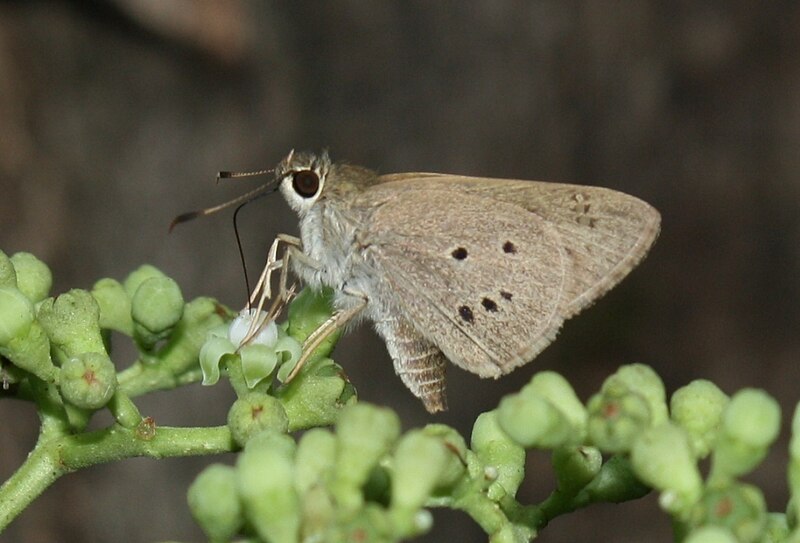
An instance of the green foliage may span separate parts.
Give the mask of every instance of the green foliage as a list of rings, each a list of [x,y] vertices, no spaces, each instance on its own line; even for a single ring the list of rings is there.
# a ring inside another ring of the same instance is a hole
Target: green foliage
[[[0,398],[12,397],[32,402],[41,419],[41,436],[25,463],[0,488],[0,531],[56,478],[83,467],[133,456],[157,457],[238,452],[234,465],[213,464],[201,473],[188,491],[189,508],[211,542],[245,539],[275,543],[299,541],[398,541],[424,534],[432,525],[431,507],[446,507],[466,512],[494,542],[530,542],[554,518],[594,503],[631,501],[655,489],[662,509],[671,517],[677,541],[761,542],[800,541],[800,407],[793,416],[788,482],[792,497],[785,512],[768,512],[761,490],[741,480],[762,462],[779,433],[781,413],[776,401],[761,390],[744,389],[729,397],[709,381],[697,380],[675,391],[669,399],[659,376],[645,364],[622,366],[584,404],[564,378],[553,372],[538,372],[522,390],[503,399],[495,409],[477,416],[468,441],[452,428],[438,423],[405,431],[393,410],[357,402],[355,391],[331,356],[336,336],[319,346],[293,381],[285,381],[302,353],[302,343],[330,314],[331,292],[302,291],[288,309],[287,323],[262,322],[264,314],[235,314],[208,297],[185,302],[177,283],[152,266],[142,266],[123,280],[100,279],[90,291],[76,289],[48,299],[52,278],[47,266],[30,254],[0,255]],[[238,397],[229,409],[227,426],[202,428],[163,428],[138,412],[134,398],[153,391],[170,389],[202,380],[208,386],[226,379]],[[541,503],[521,503],[515,496],[525,477],[526,454],[533,449],[549,450],[557,487]],[[139,351],[139,360],[121,372],[114,365],[109,339],[111,330],[127,335]],[[91,415],[106,408],[114,418],[109,427],[86,431]],[[707,476],[698,464],[710,457]]]

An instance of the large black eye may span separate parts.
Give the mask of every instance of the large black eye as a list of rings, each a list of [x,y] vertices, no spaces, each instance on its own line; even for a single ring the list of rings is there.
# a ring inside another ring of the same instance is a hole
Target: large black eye
[[[305,198],[313,197],[318,192],[320,180],[318,174],[311,170],[301,170],[293,174],[293,188],[297,194]]]

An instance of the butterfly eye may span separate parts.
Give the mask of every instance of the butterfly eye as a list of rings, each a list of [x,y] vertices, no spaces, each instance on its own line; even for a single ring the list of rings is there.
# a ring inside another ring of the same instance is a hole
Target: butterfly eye
[[[293,174],[293,190],[299,195],[305,198],[309,198],[313,196],[318,192],[320,183],[319,177],[317,173],[311,170],[301,170]]]

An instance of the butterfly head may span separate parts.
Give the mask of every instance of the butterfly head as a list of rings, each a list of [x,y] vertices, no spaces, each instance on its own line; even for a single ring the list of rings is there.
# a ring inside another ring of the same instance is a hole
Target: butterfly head
[[[276,167],[276,176],[281,192],[291,207],[301,216],[305,215],[308,211],[322,196],[331,166],[331,162],[327,153],[316,155],[308,153],[297,153],[293,151]]]

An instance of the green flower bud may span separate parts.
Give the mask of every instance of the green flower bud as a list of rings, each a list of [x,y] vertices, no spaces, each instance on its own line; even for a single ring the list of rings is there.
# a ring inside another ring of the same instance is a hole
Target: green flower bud
[[[89,292],[79,289],[74,289],[55,298],[48,298],[39,305],[37,318],[49,337],[51,343],[63,351],[67,357],[74,357],[87,352],[105,353],[105,348],[99,327],[99,307]]]
[[[131,300],[131,314],[134,325],[134,337],[148,349],[152,348],[157,342],[167,337],[182,317],[185,303],[179,287],[175,281],[168,277],[151,277],[140,284],[136,290]]]
[[[26,337],[35,318],[35,311],[32,303],[19,289],[12,287],[0,287],[0,346],[5,346],[13,339],[17,337]]]
[[[389,517],[380,505],[367,503],[363,508],[352,515],[344,517],[340,515],[337,523],[320,541],[340,543],[359,542],[367,542],[386,543],[397,540],[392,529]]]
[[[133,320],[131,316],[131,300],[121,283],[112,278],[104,278],[96,282],[91,292],[97,302],[100,309],[100,328],[118,331],[129,336],[133,336]]]
[[[337,512],[336,505],[327,489],[321,485],[314,485],[301,499],[303,526],[302,530],[303,536],[302,541],[353,541],[359,538],[348,539],[340,537],[339,533],[342,525],[342,520],[336,517]]]
[[[582,492],[587,496],[589,502],[619,503],[639,498],[649,493],[650,488],[641,483],[634,472],[629,459],[625,456],[615,455],[603,464],[597,476],[585,486]]]
[[[769,446],[777,437],[780,425],[780,409],[776,401],[763,391],[752,389],[744,389],[733,396],[723,413],[719,437],[712,452],[712,466],[710,479],[715,480],[738,477],[749,472],[762,461],[768,450]]]
[[[716,440],[723,410],[728,403],[728,397],[712,382],[705,380],[696,380],[677,390],[671,397],[670,408],[673,420],[687,432],[693,450],[697,458],[704,458],[709,454],[711,447]]]
[[[285,456],[291,458],[295,457],[297,445],[293,438],[284,433],[279,432],[268,428],[250,438],[245,445],[245,449],[254,451],[279,448]]]
[[[197,368],[199,352],[204,344],[209,331],[225,323],[230,317],[230,311],[213,299],[205,297],[199,297],[186,304],[183,313],[183,317],[159,354],[162,366],[169,369],[174,375],[179,375],[188,370],[193,370]]]
[[[237,480],[235,468],[220,464],[213,464],[200,473],[188,490],[188,504],[194,518],[211,541],[229,541],[239,532],[244,522],[242,507],[238,494],[236,480]]]
[[[608,378],[604,383],[601,391],[622,388],[637,392],[647,401],[650,410],[652,425],[657,426],[668,419],[668,413],[665,388],[663,382],[656,372],[648,366],[643,364],[631,364],[620,367],[616,373]]]
[[[752,389],[744,389],[734,394],[723,415],[723,432],[732,438],[754,447],[767,447],[773,443],[778,434],[780,426],[780,408],[776,400],[763,391]]]
[[[798,524],[798,500],[792,495],[789,499],[786,508],[786,513],[785,515],[787,524],[791,532],[796,532]]]
[[[288,307],[288,334],[301,343],[322,324],[331,317],[333,293],[332,289],[324,289],[320,292],[315,292],[309,288],[304,288]],[[310,360],[329,356],[341,335],[340,329],[329,336],[315,351]]]
[[[553,406],[559,409],[570,423],[576,436],[578,442],[583,441],[587,419],[586,409],[577,396],[574,390],[567,380],[558,373],[550,371],[544,371],[536,374],[526,386],[522,388],[521,394],[533,393],[548,400]]]
[[[55,383],[59,371],[52,361],[50,351],[50,343],[42,327],[35,320],[30,326],[26,334],[12,338],[4,345],[0,346],[0,354],[11,361],[13,365],[28,372],[49,383]],[[0,289],[0,300],[2,297],[2,289]]]
[[[633,443],[652,423],[652,417],[649,404],[645,398],[638,393],[626,387],[610,386],[604,387],[602,391],[591,398],[587,405],[589,414],[587,427],[589,440],[603,451],[615,453],[627,452]]]
[[[123,286],[129,298],[132,299],[136,291],[143,282],[151,278],[163,278],[168,277],[162,272],[151,265],[146,264],[141,266],[129,274],[127,278],[123,281]]]
[[[529,389],[526,393],[511,394],[502,399],[497,409],[497,421],[504,432],[517,443],[527,448],[553,448],[579,440],[579,436],[573,434],[573,427],[563,412],[546,399]]]
[[[230,408],[228,415],[228,424],[234,439],[239,445],[243,445],[252,437],[265,429],[269,429],[282,433],[288,432],[288,418],[281,404],[276,398],[260,392],[251,392],[237,399]]]
[[[391,486],[391,516],[395,533],[403,538],[419,535],[430,528],[429,524],[419,522],[418,512],[430,497],[449,461],[449,455],[442,440],[424,434],[421,430],[413,430],[401,437],[394,454],[394,473]]]
[[[797,521],[800,516],[800,403],[798,403],[795,408],[792,421],[791,435],[789,445],[789,454],[788,477],[791,497],[787,509],[787,515],[790,523],[793,527],[797,525]]]
[[[18,367],[38,375],[42,371],[52,379],[55,369],[50,361],[49,350],[49,343],[42,333],[41,329],[35,321],[35,312],[32,302],[16,287],[0,287],[0,354],[10,360]],[[7,258],[1,251],[0,256]],[[3,260],[0,258],[0,267]],[[42,363],[45,367],[39,368]],[[52,380],[42,376],[43,379]]]
[[[17,288],[17,281],[15,269],[11,261],[3,251],[0,251],[0,288]]]
[[[294,463],[295,443],[288,435],[267,430],[249,440],[239,457],[236,465],[237,485],[244,508],[246,520],[251,524],[261,539],[275,543],[292,543],[298,540],[301,520],[299,499],[294,487]]]
[[[289,383],[280,388],[276,395],[283,404],[289,418],[289,431],[333,424],[344,407],[353,404],[356,400],[355,390],[346,377],[342,369],[331,360],[326,358],[317,358],[306,363],[302,371]]]
[[[336,517],[336,507],[327,489],[320,485],[314,485],[301,497],[302,517],[302,525],[303,541],[348,541],[339,537],[331,537]]]
[[[664,509],[672,513],[687,511],[700,497],[702,490],[702,480],[691,450],[686,433],[678,426],[668,422],[648,429],[632,444],[630,460],[635,472],[641,480],[662,492],[661,504]]]
[[[87,352],[71,358],[62,365],[61,372],[60,389],[64,400],[77,407],[84,409],[96,410],[106,405],[113,395],[117,385],[115,368],[109,357],[103,353]]]
[[[400,421],[396,414],[391,410],[360,402],[343,409],[336,424],[337,450],[332,482],[330,488],[340,506],[345,511],[352,512],[361,507],[363,500],[361,489],[367,480],[371,471],[382,457],[386,455],[400,434]]]
[[[402,523],[413,518],[414,513],[423,506],[432,493],[442,472],[448,464],[448,453],[442,441],[434,437],[426,435],[420,430],[412,430],[405,434],[398,443],[394,455],[394,475],[391,490],[391,507],[396,510],[395,520]],[[407,530],[407,526],[400,529],[403,534],[412,535],[413,531]]]
[[[687,543],[739,543],[736,537],[727,529],[717,526],[703,526],[696,530],[692,531],[684,541]]]
[[[583,488],[596,477],[602,466],[602,456],[599,450],[593,447],[585,446],[557,447],[553,452],[551,460],[557,478],[559,491],[568,495],[573,495]]]
[[[17,284],[17,288],[34,303],[38,303],[47,297],[52,286],[52,274],[47,265],[30,253],[20,252],[13,255],[10,259],[16,272]]]
[[[449,491],[457,482],[461,480],[466,468],[466,457],[467,447],[464,439],[454,428],[441,424],[428,424],[421,431],[426,435],[439,439],[445,447],[448,453],[447,458],[447,463],[441,471],[434,490],[435,494],[445,493]]]
[[[765,543],[777,543],[787,541],[790,531],[786,515],[782,513],[767,513],[767,523],[761,540]]]
[[[316,428],[308,431],[302,436],[297,447],[296,460],[295,484],[297,492],[301,495],[305,495],[311,488],[324,482],[326,476],[333,468],[337,444],[336,438],[330,431],[320,428]]]
[[[690,524],[696,526],[712,525],[721,527],[730,531],[739,542],[746,543],[760,541],[766,526],[767,518],[766,504],[760,490],[753,486],[741,483],[725,484],[721,487],[708,487],[697,505],[692,512]]]
[[[471,448],[484,465],[496,470],[497,478],[491,485],[489,491],[491,497],[499,499],[504,495],[514,496],[524,476],[525,454],[524,448],[511,438],[502,430],[498,420],[499,416],[496,410],[483,413],[477,418],[473,426],[471,438]]]

